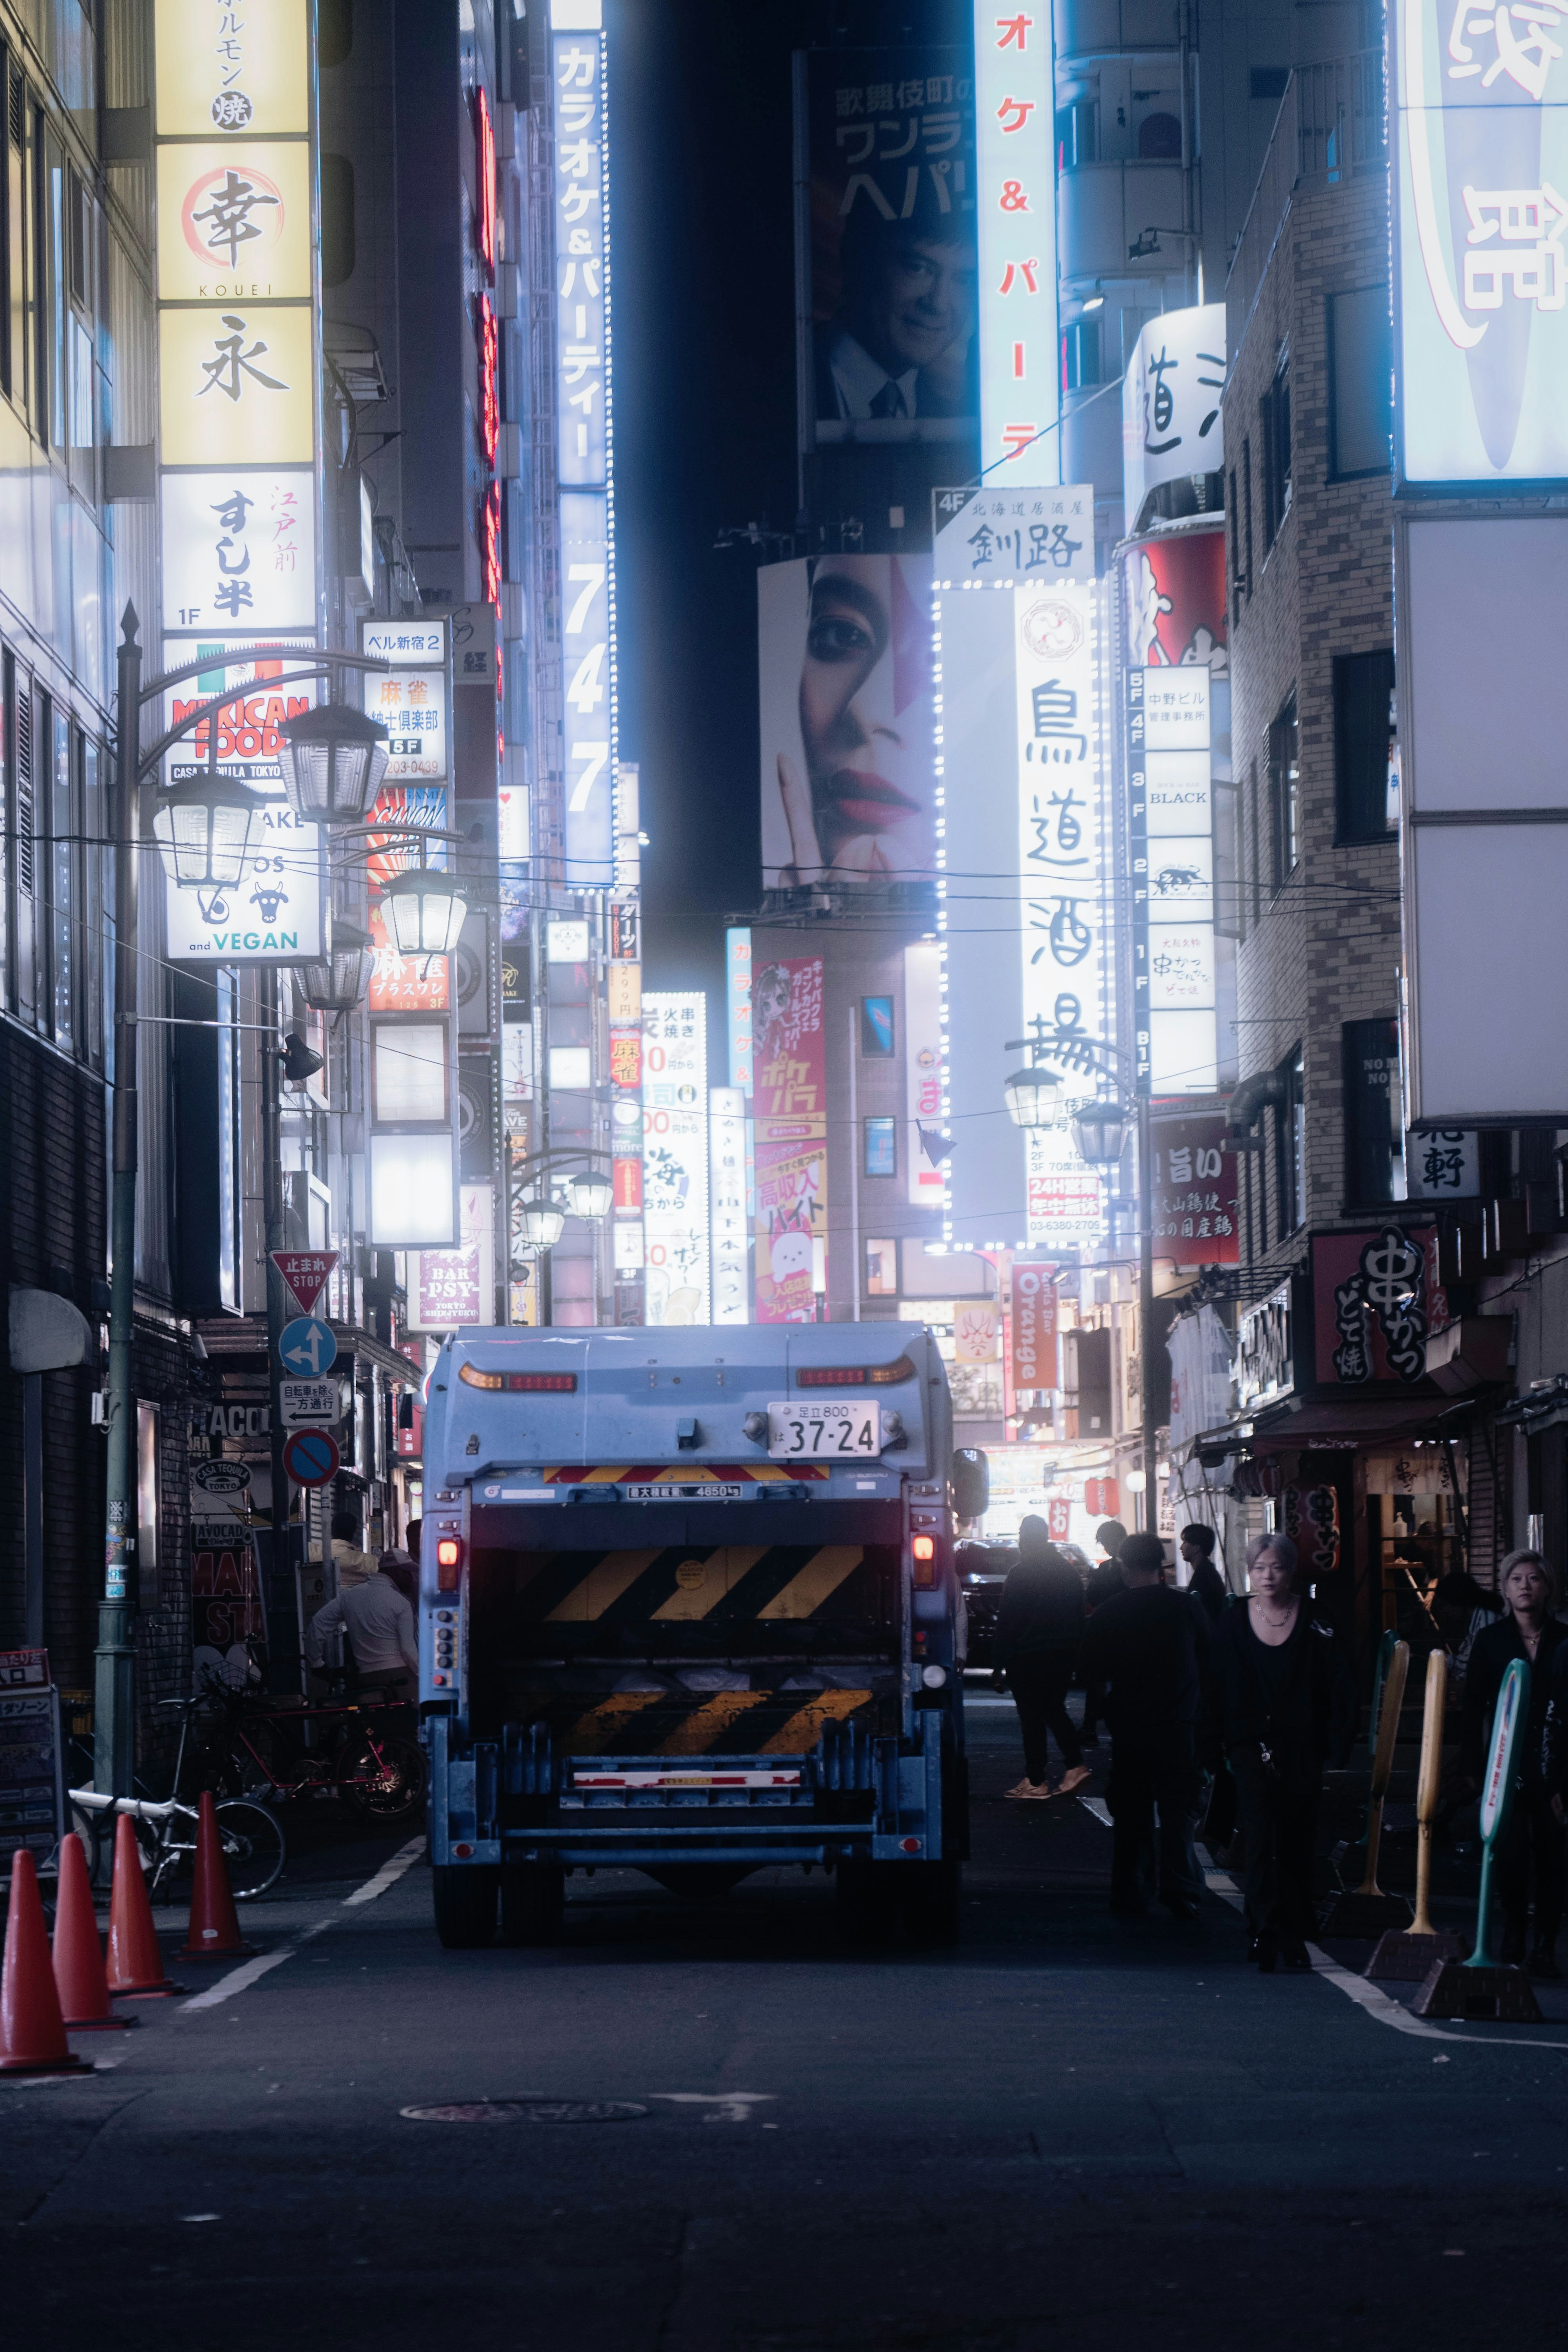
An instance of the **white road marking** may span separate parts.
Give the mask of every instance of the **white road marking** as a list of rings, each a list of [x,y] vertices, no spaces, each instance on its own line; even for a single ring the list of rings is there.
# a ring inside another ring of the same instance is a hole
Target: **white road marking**
[[[647,2096],[674,2103],[700,2105],[712,2110],[702,2118],[704,2124],[743,2124],[752,2119],[750,2110],[754,2105],[773,2101],[777,2095],[742,2092],[710,2094],[683,2092],[665,2094],[647,2094]]]
[[[1103,1799],[1080,1797],[1078,1801],[1096,1820],[1108,1828],[1113,1827],[1112,1818]]]
[[[199,1994],[180,2004],[182,2013],[213,2008],[245,1990],[321,1934],[333,1923],[331,1916],[301,1930],[273,1951],[247,1961]],[[426,1839],[422,1833],[389,1859],[369,1880],[342,1899],[342,1907],[351,1907],[376,1900],[409,1869],[425,1850]]]
[[[1403,2005],[1365,1979],[1342,1967],[1313,1944],[1306,1946],[1315,1973],[1335,1986],[1375,2021],[1410,2036],[1485,2047],[1508,2046],[1534,2050],[1568,2049],[1568,2042],[1455,2032],[1414,2016]],[[1210,1870],[1205,1874],[1206,1887],[1237,1910],[1244,1910],[1244,1899],[1234,1880],[1225,1871]],[[1098,1800],[1078,1800],[1099,1819],[1110,1825],[1110,1817]]]
[[[421,1833],[387,1861],[372,1878],[343,1899],[345,1908],[374,1901],[400,1878],[424,1853],[426,1840]]]

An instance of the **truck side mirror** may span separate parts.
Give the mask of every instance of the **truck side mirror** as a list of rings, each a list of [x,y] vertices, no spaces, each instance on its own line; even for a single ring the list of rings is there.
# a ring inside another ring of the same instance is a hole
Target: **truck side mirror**
[[[950,1477],[952,1507],[955,1517],[961,1521],[973,1521],[984,1514],[989,1502],[989,1479],[987,1457],[982,1449],[966,1447],[955,1450],[952,1457]]]

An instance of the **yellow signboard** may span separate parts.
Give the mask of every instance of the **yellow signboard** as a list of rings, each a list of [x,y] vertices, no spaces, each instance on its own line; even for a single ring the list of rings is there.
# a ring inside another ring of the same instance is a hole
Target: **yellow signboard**
[[[183,465],[310,464],[314,455],[314,397],[310,309],[239,304],[191,310],[163,309],[159,316],[162,432],[163,460]]]
[[[309,144],[296,142],[163,144],[157,149],[159,296],[163,302],[308,299],[312,292]]]
[[[612,961],[607,968],[607,996],[608,1016],[611,1023],[617,1025],[640,1024],[642,1013],[640,964],[623,961]]]
[[[157,135],[161,138],[211,138],[214,133],[255,137],[307,133],[309,130],[308,36],[307,0],[252,0],[245,8],[218,5],[216,0],[155,0]]]

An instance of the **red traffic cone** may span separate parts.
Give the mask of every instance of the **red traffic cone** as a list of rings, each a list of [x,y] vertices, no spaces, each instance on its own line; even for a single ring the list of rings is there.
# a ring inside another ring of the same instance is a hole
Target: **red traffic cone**
[[[228,1958],[254,1953],[258,1948],[243,1940],[227,1877],[213,1793],[205,1790],[200,1794],[196,1849],[190,1920],[186,1942],[179,1955],[184,1958]]]
[[[117,1822],[108,1946],[108,1990],[115,1997],[150,1998],[169,1997],[185,1990],[167,1978],[153,1920],[152,1910],[132,1821],[122,1813]]]
[[[49,1957],[49,1948],[32,1853],[24,1849],[13,1853],[3,1971],[0,1975],[0,2074],[53,2074],[80,2070],[86,2062],[69,2050]]]
[[[126,2029],[140,2021],[115,2014],[110,2008],[103,1957],[99,1937],[85,1853],[80,1838],[75,1832],[67,1834],[60,1846],[53,1959],[54,1976],[64,2020],[72,2031]]]

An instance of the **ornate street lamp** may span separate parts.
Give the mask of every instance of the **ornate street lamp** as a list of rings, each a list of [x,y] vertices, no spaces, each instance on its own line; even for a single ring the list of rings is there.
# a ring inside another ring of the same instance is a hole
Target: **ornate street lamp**
[[[388,761],[387,730],[365,715],[339,703],[325,703],[279,722],[279,765],[286,794],[292,813],[303,823],[333,825],[362,822],[381,783]]]
[[[218,779],[182,784],[157,795],[152,826],[167,874],[179,887],[208,890],[235,889],[241,878],[254,830],[267,806],[262,796],[242,786]]]
[[[530,1194],[518,1204],[518,1217],[521,1237],[528,1245],[539,1250],[549,1250],[559,1240],[564,1225],[564,1214],[546,1198]]]
[[[1006,1078],[1004,1091],[1008,1113],[1015,1125],[1028,1130],[1054,1125],[1060,1114],[1059,1078],[1053,1073],[1041,1066],[1032,1065]]]
[[[602,1174],[587,1171],[569,1178],[569,1192],[572,1214],[585,1220],[601,1218],[609,1213],[613,1203],[614,1191],[612,1181]]]
[[[310,1009],[329,1014],[342,1014],[354,1010],[365,992],[374,950],[370,937],[328,908],[326,914],[324,956],[292,967],[296,992]]]
[[[450,872],[421,865],[392,876],[383,887],[381,906],[391,945],[405,958],[439,956],[452,953],[461,933],[468,905],[463,885]]]
[[[1076,1148],[1084,1162],[1090,1167],[1113,1168],[1120,1163],[1124,1147],[1130,1114],[1121,1102],[1098,1100],[1080,1105],[1074,1112],[1069,1122]]]

